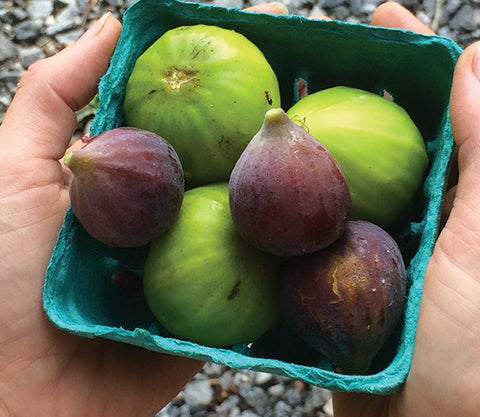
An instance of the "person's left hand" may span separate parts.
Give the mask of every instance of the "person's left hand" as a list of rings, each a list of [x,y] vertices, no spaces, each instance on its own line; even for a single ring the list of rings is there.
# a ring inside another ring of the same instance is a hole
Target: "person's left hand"
[[[61,162],[76,126],[75,112],[85,106],[93,98],[100,78],[106,70],[120,33],[121,25],[115,18],[107,14],[75,43],[55,56],[37,62],[28,69],[21,79],[15,96],[0,127],[0,400],[0,415],[25,417],[62,415],[66,417],[103,416],[152,416],[174,397],[204,364],[200,361],[157,353],[104,339],[85,339],[57,330],[43,312],[42,294],[45,272],[69,203],[67,174]],[[250,11],[272,13],[288,13],[284,6],[272,3],[253,6]]]
[[[203,365],[199,361],[155,353],[111,341],[85,339],[58,330],[48,320],[42,308],[42,290],[46,268],[69,202],[68,187],[60,160],[63,156],[76,126],[75,112],[88,103],[95,93],[99,78],[106,70],[122,26],[115,18],[108,15],[98,22],[76,43],[53,57],[39,61],[31,66],[21,79],[15,96],[0,128],[0,400],[0,415],[31,416],[154,416]]]

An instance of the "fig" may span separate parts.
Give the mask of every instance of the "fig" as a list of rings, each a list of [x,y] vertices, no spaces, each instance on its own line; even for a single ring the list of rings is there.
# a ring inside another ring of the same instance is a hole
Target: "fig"
[[[407,112],[399,105],[378,95],[359,89],[349,87],[339,86],[316,92],[301,99],[287,111],[288,116],[328,148],[340,165],[346,177],[351,195],[351,219],[362,219],[370,221],[384,228],[390,227],[398,219],[402,212],[412,200],[423,179],[428,160],[425,145],[421,134]]]
[[[278,322],[281,316],[278,281],[278,262],[276,258],[257,250],[246,243],[236,231],[230,216],[227,182],[197,187],[186,191],[178,218],[170,229],[151,243],[144,271],[144,291],[147,302],[157,319],[170,333],[179,338],[214,347],[226,347],[236,344],[253,342]]]
[[[339,372],[353,374],[366,374],[375,356],[383,346],[401,319],[406,301],[407,281],[405,266],[400,250],[394,239],[380,227],[368,221],[348,221],[345,234],[328,248],[302,257],[290,258],[284,265],[281,272],[281,290],[286,320],[290,326],[308,345],[324,355]]]
[[[81,149],[69,152],[64,156],[64,163],[72,172],[69,190],[72,211],[89,234],[106,245],[126,248],[147,245],[152,239],[166,231],[174,221],[180,209],[184,193],[184,179],[181,163],[173,147],[155,133],[128,127],[119,127],[89,138],[85,146]]]
[[[174,28],[166,32],[139,57],[127,82],[124,106],[124,115],[128,125],[153,131],[163,137],[174,146],[183,165],[187,188],[216,182],[227,181],[235,163],[248,142],[261,126],[265,112],[269,109],[280,105],[280,95],[277,77],[262,52],[253,43],[240,33],[215,26],[199,24]]]
[[[294,256],[314,252],[331,244],[343,233],[348,219],[350,202],[350,196],[345,178],[339,165],[328,150],[318,141],[290,120],[281,107],[267,111],[263,125],[247,146],[234,167],[229,182],[229,195],[232,217],[237,229],[247,242],[259,249],[278,256]]]

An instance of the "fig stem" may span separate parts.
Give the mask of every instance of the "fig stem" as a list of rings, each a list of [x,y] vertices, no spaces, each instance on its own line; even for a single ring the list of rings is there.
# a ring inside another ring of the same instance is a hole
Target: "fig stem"
[[[285,133],[287,132],[286,127],[290,121],[290,120],[282,108],[275,108],[268,110],[265,114],[264,122],[261,131],[264,137],[268,138],[271,140],[277,140],[285,137]]]
[[[65,166],[66,166],[70,168],[71,164],[72,155],[72,151],[70,151],[66,153],[64,157],[64,162]]]
[[[79,170],[87,170],[90,164],[91,160],[89,156],[82,153],[72,151],[68,151],[65,155],[63,160],[66,167],[68,167],[72,172],[76,172]]]

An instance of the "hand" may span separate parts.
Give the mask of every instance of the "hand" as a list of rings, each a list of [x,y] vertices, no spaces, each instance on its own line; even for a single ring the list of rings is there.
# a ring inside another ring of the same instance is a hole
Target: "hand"
[[[411,370],[402,391],[391,396],[376,396],[365,394],[333,393],[335,417],[427,417],[431,416],[452,417],[478,416],[480,405],[480,320],[480,190],[478,186],[480,170],[480,44],[478,42],[465,49],[455,68],[451,98],[451,123],[458,151],[458,183],[452,209],[444,228],[440,234],[426,272],[414,352]],[[405,9],[393,2],[387,2],[380,6],[373,16],[372,23],[381,26],[405,28],[428,34],[433,33]]]
[[[201,362],[152,352],[104,339],[92,340],[78,337],[56,329],[47,319],[42,306],[42,289],[46,268],[69,202],[67,183],[60,163],[76,125],[75,111],[86,105],[95,93],[99,78],[106,70],[121,29],[120,22],[107,15],[98,22],[75,44],[53,57],[37,62],[28,69],[20,81],[17,93],[0,128],[0,392],[0,416],[121,416],[150,417],[160,410],[202,366]]]
[[[68,177],[60,162],[72,137],[76,124],[75,112],[87,104],[94,96],[99,79],[106,70],[120,33],[121,24],[107,14],[73,45],[55,56],[33,64],[20,80],[17,92],[0,127],[0,393],[0,416],[7,416],[117,416],[152,417],[203,367],[203,362],[153,352],[104,339],[88,340],[56,329],[48,320],[43,310],[42,297],[43,282],[47,266],[68,205]],[[253,6],[250,11],[273,13],[287,13],[285,6],[275,4]]]

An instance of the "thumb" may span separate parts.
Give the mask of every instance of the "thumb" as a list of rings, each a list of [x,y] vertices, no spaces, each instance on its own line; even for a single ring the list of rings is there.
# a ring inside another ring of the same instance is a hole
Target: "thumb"
[[[0,154],[6,151],[23,159],[25,156],[59,160],[62,157],[74,131],[77,122],[75,112],[86,105],[94,97],[99,79],[105,72],[119,36],[121,25],[111,14],[106,14],[89,29],[75,44],[66,48],[56,55],[36,62],[23,75],[18,85],[17,92],[0,127]]]
[[[464,222],[468,221],[467,227],[474,233],[478,233],[480,239],[480,191],[478,185],[478,178],[480,178],[480,41],[468,47],[462,54],[457,63],[454,74],[450,104],[450,116],[453,133],[458,149],[458,163],[459,177],[454,206],[454,210],[467,209],[470,216],[462,216]]]

